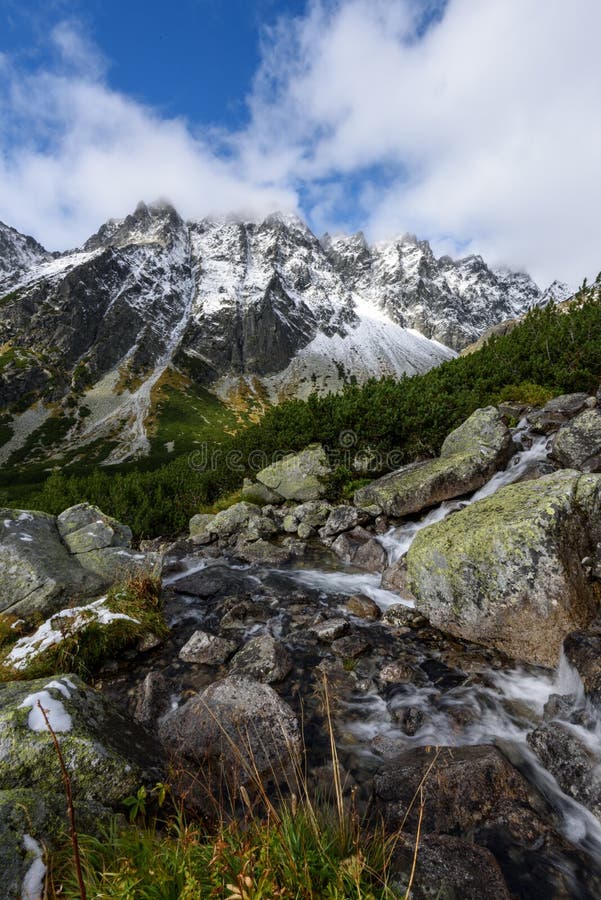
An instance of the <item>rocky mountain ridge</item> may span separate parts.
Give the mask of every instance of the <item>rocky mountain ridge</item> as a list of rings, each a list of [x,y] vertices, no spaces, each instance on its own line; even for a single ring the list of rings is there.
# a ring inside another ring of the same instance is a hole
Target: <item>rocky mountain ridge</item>
[[[174,371],[185,387],[208,389],[227,404],[263,404],[294,396],[306,397],[313,390],[337,390],[348,379],[420,373],[454,356],[454,349],[470,342],[490,325],[547,300],[528,275],[490,270],[478,256],[455,262],[446,256],[436,260],[428,243],[410,236],[369,247],[362,235],[319,241],[296,215],[273,214],[260,223],[223,220],[184,221],[172,206],[140,204],[132,215],[105,223],[79,250],[54,255],[9,227],[0,225],[0,408],[25,411],[26,422],[12,420],[13,438],[0,453],[1,464],[62,405],[78,425],[64,436],[72,445],[111,440],[118,444],[109,461],[117,462],[148,451],[148,423],[155,405],[157,386]]]

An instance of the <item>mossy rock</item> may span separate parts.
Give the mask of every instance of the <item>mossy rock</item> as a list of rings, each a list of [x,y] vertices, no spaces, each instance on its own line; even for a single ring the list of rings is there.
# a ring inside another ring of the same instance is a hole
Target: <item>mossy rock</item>
[[[321,444],[314,444],[297,454],[289,455],[284,458],[273,463],[259,472],[256,477],[258,482],[264,485],[281,498],[302,502],[321,499],[325,493],[325,488],[322,479],[331,473],[326,454]]]
[[[141,783],[155,783],[162,773],[162,762],[160,750],[154,739],[96,691],[88,687],[75,675],[58,678],[0,684],[0,790],[30,788],[44,801],[63,794],[63,784],[60,766],[50,733],[42,722],[34,700],[39,696],[43,706],[50,709],[50,718],[68,768],[74,797],[81,802],[99,804],[104,808],[117,807],[125,797],[136,791]]]
[[[580,561],[592,554],[601,536],[601,476],[583,476],[572,470],[565,470],[531,481],[510,485],[418,533],[407,555],[409,587],[417,599],[417,607],[436,627],[462,638],[496,648],[513,657],[553,667],[558,661],[563,639],[569,632],[586,626],[596,616],[601,588],[589,580]]]

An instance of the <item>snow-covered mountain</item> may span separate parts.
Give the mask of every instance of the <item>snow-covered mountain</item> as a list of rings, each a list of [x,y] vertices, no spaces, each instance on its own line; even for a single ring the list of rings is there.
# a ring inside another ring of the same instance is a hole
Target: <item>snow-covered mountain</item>
[[[457,261],[435,258],[427,242],[409,236],[370,247],[361,235],[319,241],[297,216],[275,214],[258,223],[229,220],[184,222],[171,206],[140,204],[132,216],[108,222],[78,250],[63,254],[49,253],[33,240],[0,223],[0,410],[11,407],[13,437],[0,448],[0,464],[59,410],[67,411],[73,423],[63,439],[84,447],[100,440],[111,441],[110,460],[117,462],[148,449],[148,427],[158,386],[169,371],[232,404],[244,396],[271,403],[290,396],[306,396],[313,390],[336,390],[352,376],[361,382],[371,376],[421,373],[445,360],[495,322],[516,315],[546,297],[527,275],[490,270],[478,256]]]

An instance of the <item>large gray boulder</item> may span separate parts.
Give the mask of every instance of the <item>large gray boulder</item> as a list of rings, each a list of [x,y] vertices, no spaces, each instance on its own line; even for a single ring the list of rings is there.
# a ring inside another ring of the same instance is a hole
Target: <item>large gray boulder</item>
[[[289,455],[265,468],[257,474],[256,479],[282,499],[302,502],[320,499],[326,491],[321,480],[331,472],[326,454],[321,444],[313,444],[297,454]]]
[[[231,784],[252,782],[257,775],[266,779],[284,777],[298,761],[301,749],[301,740],[298,722],[292,710],[271,687],[248,678],[232,676],[211,685],[200,694],[166,715],[161,721],[159,729],[160,738],[171,753],[177,766],[184,769],[192,763],[196,771],[211,771]]]
[[[548,666],[557,665],[563,640],[568,633],[588,625],[597,613],[601,587],[589,578],[581,561],[594,553],[601,529],[601,475],[583,475],[573,470],[563,470],[536,480],[510,485],[418,533],[407,555],[409,588],[417,599],[417,607],[433,625],[456,636],[499,649],[513,657]]]
[[[54,517],[43,512],[9,509],[0,509],[0,612],[20,616],[36,614],[48,615],[76,598],[93,596],[101,591],[105,581],[97,575],[84,569],[72,555],[62,541]]]
[[[449,434],[443,444],[439,458],[410,464],[395,472],[385,476],[358,490],[354,496],[354,505],[367,509],[372,513],[400,517],[415,514],[426,508],[456,497],[473,492],[486,483],[497,470],[503,469],[511,455],[513,446],[510,433],[496,407],[487,407],[475,411],[461,426]]]
[[[71,553],[78,554],[110,547],[130,547],[132,539],[131,529],[103,513],[99,508],[87,503],[81,503],[67,509],[58,515],[56,521],[59,534]]]
[[[601,411],[596,408],[586,410],[558,430],[552,445],[551,456],[563,466],[589,472],[601,472]]]

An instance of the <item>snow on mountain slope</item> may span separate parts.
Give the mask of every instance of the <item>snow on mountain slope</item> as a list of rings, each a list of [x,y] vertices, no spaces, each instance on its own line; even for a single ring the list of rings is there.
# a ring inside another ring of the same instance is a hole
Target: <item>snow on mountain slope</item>
[[[410,235],[369,247],[362,234],[319,241],[296,215],[273,214],[261,222],[242,222],[231,219],[184,222],[171,206],[140,204],[130,216],[105,223],[78,251],[54,255],[7,226],[0,226],[0,331],[9,354],[0,361],[0,408],[40,401],[44,409],[62,409],[69,423],[62,445],[85,447],[103,441],[112,443],[108,461],[117,462],[148,451],[148,428],[157,386],[169,371],[178,371],[189,383],[224,396],[249,391],[274,402],[290,396],[307,396],[311,390],[338,390],[347,379],[422,372],[455,355],[453,350],[502,319],[519,314],[545,297],[527,275],[489,269],[479,257],[435,259],[429,244]]]

